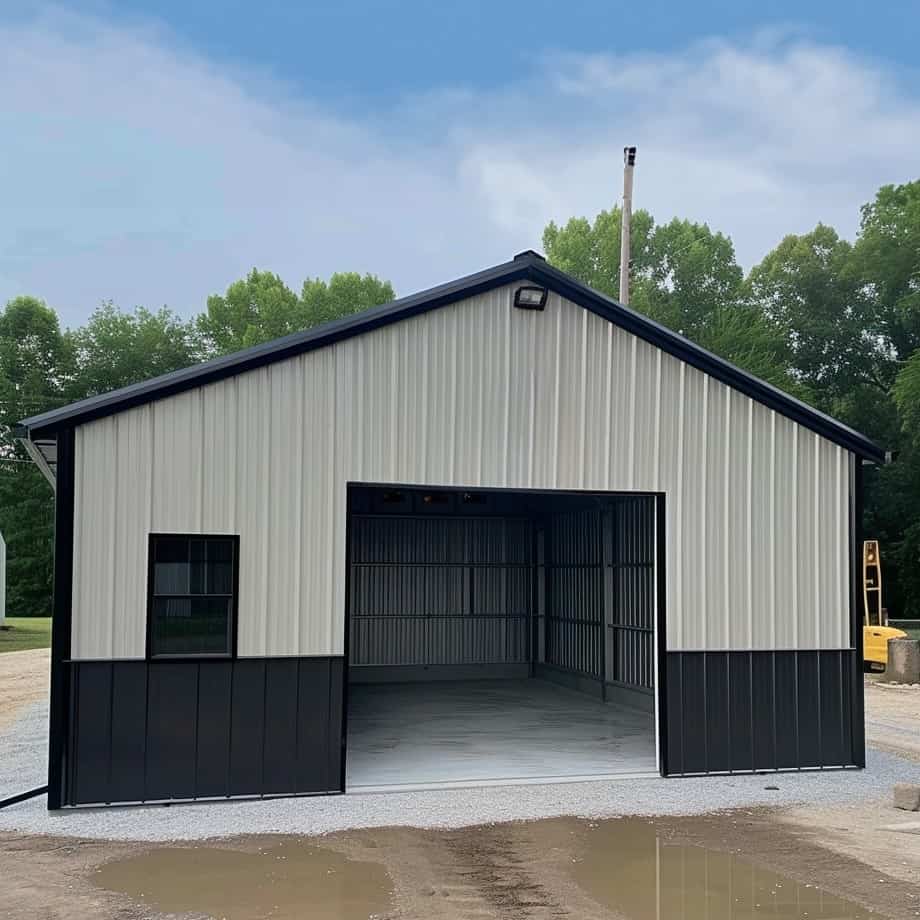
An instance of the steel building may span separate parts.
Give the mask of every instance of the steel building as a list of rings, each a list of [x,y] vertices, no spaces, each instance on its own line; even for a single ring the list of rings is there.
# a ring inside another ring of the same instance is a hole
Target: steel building
[[[28,419],[18,433],[55,485],[57,497],[49,806],[284,794],[337,793],[360,789],[648,773],[679,775],[864,765],[861,630],[856,600],[862,463],[883,458],[868,439],[553,268],[528,251],[497,267],[336,322]]]

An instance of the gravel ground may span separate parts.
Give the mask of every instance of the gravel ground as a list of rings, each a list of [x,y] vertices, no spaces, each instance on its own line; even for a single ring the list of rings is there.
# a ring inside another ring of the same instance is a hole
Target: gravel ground
[[[344,829],[395,826],[446,828],[558,816],[607,817],[627,815],[693,815],[734,808],[807,804],[812,806],[849,803],[889,794],[894,782],[920,782],[920,764],[888,753],[868,749],[866,770],[793,773],[690,779],[625,779],[613,781],[353,795],[202,803],[184,805],[82,809],[48,814],[44,796],[0,810],[0,830],[118,840],[177,841],[262,833],[321,834]],[[43,783],[46,754],[47,703],[27,708],[11,728],[0,734],[0,797]]]
[[[23,705],[11,726],[0,730],[0,799],[43,785],[47,782],[48,720],[48,704],[46,700]],[[5,810],[0,810],[0,819],[4,818]]]

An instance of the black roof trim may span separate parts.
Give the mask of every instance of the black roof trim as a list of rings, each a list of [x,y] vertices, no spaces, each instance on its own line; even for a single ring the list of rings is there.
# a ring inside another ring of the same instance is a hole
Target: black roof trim
[[[71,427],[298,355],[461,300],[515,281],[524,280],[543,285],[574,302],[862,457],[883,463],[885,453],[865,436],[691,342],[687,339],[554,268],[538,254],[528,249],[501,265],[341,319],[244,350],[28,418],[20,424],[33,439]]]

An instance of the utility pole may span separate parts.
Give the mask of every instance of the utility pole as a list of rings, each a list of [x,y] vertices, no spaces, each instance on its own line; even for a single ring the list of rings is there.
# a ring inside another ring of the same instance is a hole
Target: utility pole
[[[620,272],[619,299],[621,303],[628,304],[629,297],[630,255],[631,250],[630,241],[630,232],[633,184],[633,177],[637,148],[633,146],[624,147],[624,182],[621,235]]]

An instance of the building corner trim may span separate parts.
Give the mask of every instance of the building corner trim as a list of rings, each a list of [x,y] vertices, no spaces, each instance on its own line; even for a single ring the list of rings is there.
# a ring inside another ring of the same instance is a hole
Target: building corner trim
[[[67,785],[68,741],[70,730],[70,676],[65,663],[71,656],[74,508],[74,428],[67,428],[57,432],[57,486],[55,495],[54,558],[52,619],[48,786],[47,806],[49,810],[57,810],[67,803]]]

